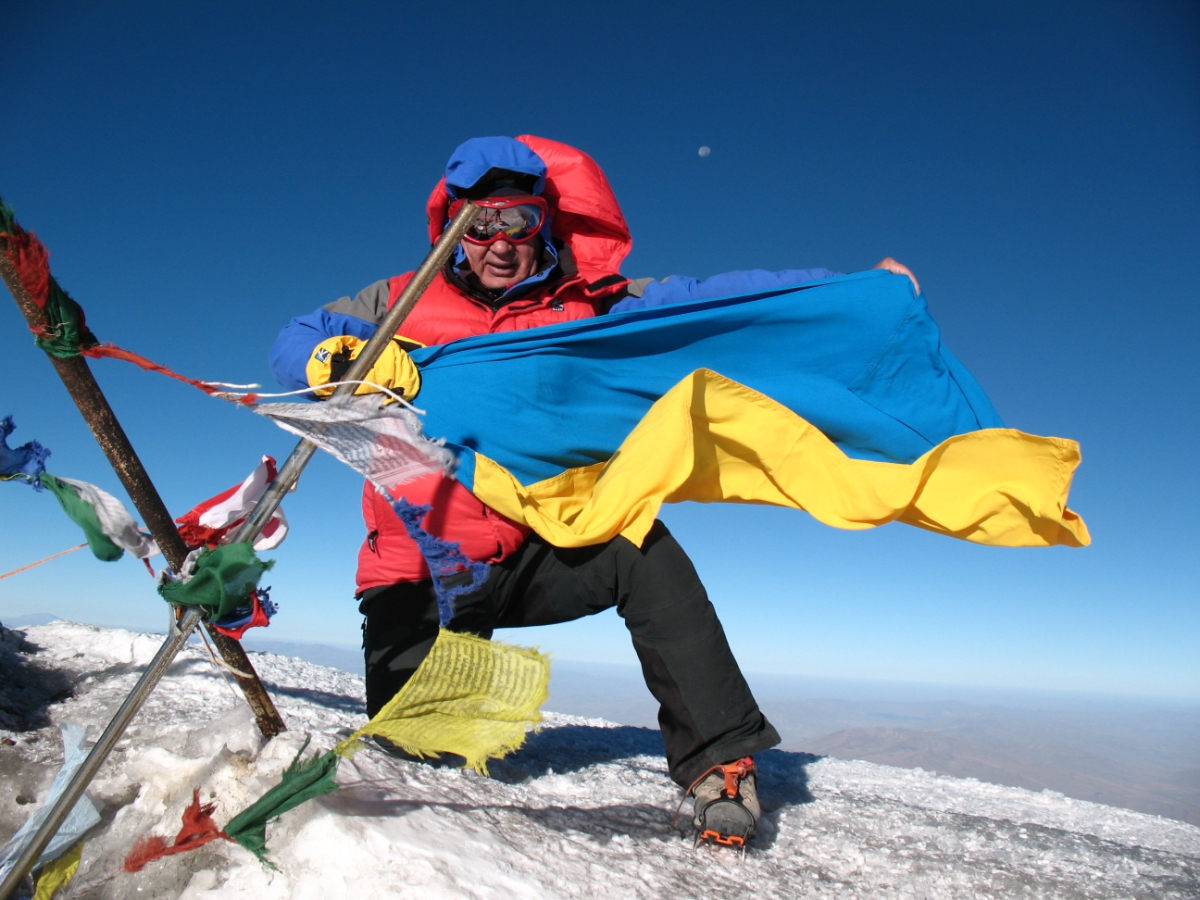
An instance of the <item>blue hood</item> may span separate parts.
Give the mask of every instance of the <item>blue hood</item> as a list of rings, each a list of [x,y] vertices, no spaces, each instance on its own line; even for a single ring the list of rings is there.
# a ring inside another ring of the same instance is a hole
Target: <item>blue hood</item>
[[[446,192],[454,199],[459,199],[461,191],[471,189],[490,169],[497,168],[534,176],[537,180],[532,191],[534,195],[540,195],[545,187],[546,175],[546,166],[542,159],[528,146],[510,137],[495,136],[469,139],[457,147],[448,161],[445,172]]]

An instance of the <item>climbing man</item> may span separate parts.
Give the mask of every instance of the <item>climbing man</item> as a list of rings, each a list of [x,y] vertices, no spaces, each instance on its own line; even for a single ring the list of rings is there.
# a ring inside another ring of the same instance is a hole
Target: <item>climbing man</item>
[[[660,704],[659,720],[671,777],[694,797],[694,823],[702,837],[740,846],[754,835],[761,813],[753,755],[777,744],[780,736],[762,714],[733,656],[715,612],[690,560],[662,522],[657,522],[639,547],[621,535],[598,546],[560,549],[488,507],[453,478],[434,473],[403,485],[406,501],[432,507],[419,525],[440,540],[456,543],[468,558],[491,566],[484,583],[458,599],[449,629],[490,637],[494,629],[561,623],[615,607],[627,625],[648,687]],[[815,282],[838,274],[824,269],[732,272],[702,281],[682,277],[628,280],[618,270],[632,243],[624,217],[601,169],[589,156],[570,146],[533,136],[473,138],[456,148],[427,203],[429,238],[435,241],[465,200],[482,206],[481,213],[450,261],[436,277],[365,380],[402,391],[412,383],[408,350],[480,334],[530,328],[636,309]],[[368,715],[374,716],[406,683],[432,647],[439,630],[439,609],[429,566],[386,498],[368,483],[362,496],[367,535],[359,554],[356,596],[365,619],[363,627]],[[282,331],[270,354],[273,373],[290,388],[316,387],[338,381],[410,279],[412,272],[376,283],[291,322]],[[913,277],[907,269],[889,258],[876,266]]]

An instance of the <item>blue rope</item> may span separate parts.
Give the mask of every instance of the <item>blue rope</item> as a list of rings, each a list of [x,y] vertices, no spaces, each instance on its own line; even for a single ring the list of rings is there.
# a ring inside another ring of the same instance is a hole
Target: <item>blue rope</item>
[[[491,567],[486,563],[469,560],[461,551],[459,543],[444,541],[423,529],[420,524],[422,520],[433,508],[429,505],[413,505],[405,497],[391,502],[392,508],[417,546],[430,570],[438,604],[440,625],[444,627],[452,620],[455,614],[454,600],[461,595],[474,591],[486,581]],[[441,582],[448,577],[463,572],[470,572],[472,577],[471,584],[446,586]]]

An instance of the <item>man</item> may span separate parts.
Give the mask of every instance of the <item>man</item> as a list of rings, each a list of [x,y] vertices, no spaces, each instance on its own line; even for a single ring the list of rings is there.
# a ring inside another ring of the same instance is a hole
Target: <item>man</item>
[[[599,546],[559,549],[487,507],[455,480],[431,474],[403,486],[408,503],[433,507],[420,526],[440,540],[454,542],[469,559],[491,565],[486,582],[456,600],[456,614],[446,627],[489,637],[494,629],[560,623],[615,607],[629,629],[648,687],[660,704],[659,718],[671,777],[694,796],[694,823],[704,837],[738,845],[753,836],[761,812],[752,755],[777,744],[780,737],[759,709],[733,657],[714,609],[688,557],[660,521],[639,547],[621,536]],[[634,309],[819,281],[837,274],[824,269],[734,272],[701,281],[677,277],[629,281],[618,270],[632,243],[623,215],[599,166],[580,150],[542,138],[474,138],[457,147],[427,205],[430,239],[435,241],[465,200],[476,201],[483,209],[453,258],[436,277],[366,380],[414,395],[418,378],[405,350],[485,333],[523,329]],[[426,561],[385,498],[367,484],[363,501],[368,534],[359,556],[357,595],[363,615],[368,713],[373,716],[406,683],[434,643],[440,625],[435,589]],[[288,324],[271,351],[272,368],[280,382],[297,389],[337,382],[413,275],[408,273],[373,285]],[[888,258],[877,267],[912,276],[908,270]]]

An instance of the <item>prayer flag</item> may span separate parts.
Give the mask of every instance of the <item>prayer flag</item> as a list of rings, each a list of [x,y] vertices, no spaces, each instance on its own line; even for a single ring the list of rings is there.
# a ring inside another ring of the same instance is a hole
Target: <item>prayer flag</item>
[[[0,481],[19,480],[32,484],[35,490],[41,490],[39,478],[43,471],[46,458],[50,455],[50,451],[35,440],[14,449],[8,446],[7,439],[16,428],[12,416],[7,416],[0,420]]]
[[[263,456],[258,466],[244,481],[201,503],[176,520],[182,537],[190,547],[207,546],[211,548],[228,543],[232,534],[252,512],[277,476],[275,459],[269,456]],[[253,542],[253,549],[260,551],[273,549],[283,542],[288,532],[288,523],[280,506]]]
[[[92,484],[43,472],[41,483],[53,493],[70,519],[82,528],[94,556],[104,561],[116,561],[126,551],[138,558],[145,559],[160,552],[154,540],[138,530],[136,522],[122,503],[115,497]]]
[[[88,747],[81,727],[73,723],[65,723],[60,726],[64,748],[64,762],[41,805],[0,851],[0,879],[6,875],[27,847],[55,804],[87,757]],[[80,841],[85,833],[100,822],[100,815],[91,799],[84,793],[71,809],[63,823],[40,856],[36,865],[42,865],[57,858]]]

